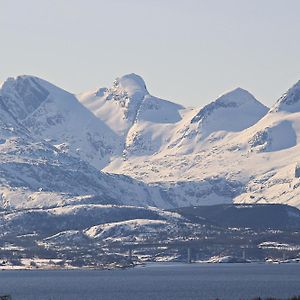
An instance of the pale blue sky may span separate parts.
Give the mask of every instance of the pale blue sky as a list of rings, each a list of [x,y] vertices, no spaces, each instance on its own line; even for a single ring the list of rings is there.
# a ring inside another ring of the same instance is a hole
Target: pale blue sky
[[[187,106],[200,106],[212,100],[222,92],[239,86],[249,90],[263,103],[270,105],[288,88],[300,78],[300,1],[296,0],[176,0],[9,0],[0,0],[0,50],[1,58],[0,81],[19,74],[30,74],[44,78],[72,92],[79,92],[93,89],[100,86],[109,86],[115,77],[132,72],[140,74],[145,80],[149,90],[152,94],[181,103]]]

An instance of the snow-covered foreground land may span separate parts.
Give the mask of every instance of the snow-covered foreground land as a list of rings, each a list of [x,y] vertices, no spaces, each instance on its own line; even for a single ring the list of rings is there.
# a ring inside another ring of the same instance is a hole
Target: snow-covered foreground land
[[[299,248],[300,211],[293,207],[281,205],[224,205],[181,208],[175,211],[167,211],[155,208],[131,206],[83,204],[43,209],[35,209],[4,211],[0,212],[0,269],[71,268],[108,268],[129,267],[147,262],[186,261],[190,260],[202,262],[240,262],[263,261],[271,258],[277,261],[300,261]]]

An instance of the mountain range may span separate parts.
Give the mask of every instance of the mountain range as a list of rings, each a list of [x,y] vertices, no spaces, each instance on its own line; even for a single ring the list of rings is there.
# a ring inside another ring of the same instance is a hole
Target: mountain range
[[[0,86],[0,153],[1,157],[0,174],[1,209],[45,208],[73,204],[114,204],[146,206],[155,206],[161,208],[173,208],[194,205],[208,205],[224,203],[282,203],[300,207],[300,167],[298,158],[300,127],[300,82],[296,83],[269,109],[247,91],[239,88],[224,94],[204,107],[196,108],[186,108],[178,104],[152,96],[149,92],[143,79],[135,74],[129,74],[115,80],[110,88],[103,87],[77,95],[65,91],[42,79],[32,76],[20,76],[8,79]]]

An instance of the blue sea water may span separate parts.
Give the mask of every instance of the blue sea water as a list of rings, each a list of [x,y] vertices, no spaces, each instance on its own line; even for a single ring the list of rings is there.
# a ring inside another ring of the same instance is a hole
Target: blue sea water
[[[274,296],[284,298],[300,294],[300,264],[282,264],[278,265],[260,264],[151,264],[144,267],[138,267],[133,269],[104,271],[87,270],[19,271],[0,271],[0,295],[10,294],[13,300],[50,300],[54,299],[69,300],[85,299],[90,300],[98,299],[105,300],[181,300],[222,299],[226,300],[245,299],[251,299],[258,296],[265,297]]]

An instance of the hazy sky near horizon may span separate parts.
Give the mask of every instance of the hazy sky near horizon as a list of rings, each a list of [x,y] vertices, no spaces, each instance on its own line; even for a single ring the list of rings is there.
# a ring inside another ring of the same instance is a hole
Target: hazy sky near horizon
[[[133,72],[142,76],[145,80],[149,91],[154,95],[180,103],[187,106],[201,106],[211,101],[223,92],[239,86],[248,90],[266,105],[271,105],[283,92],[300,79],[300,1],[294,0],[127,0],[0,0],[0,53],[1,57],[0,80],[21,74],[29,74],[41,77],[69,91],[76,93],[110,85],[116,77]]]

